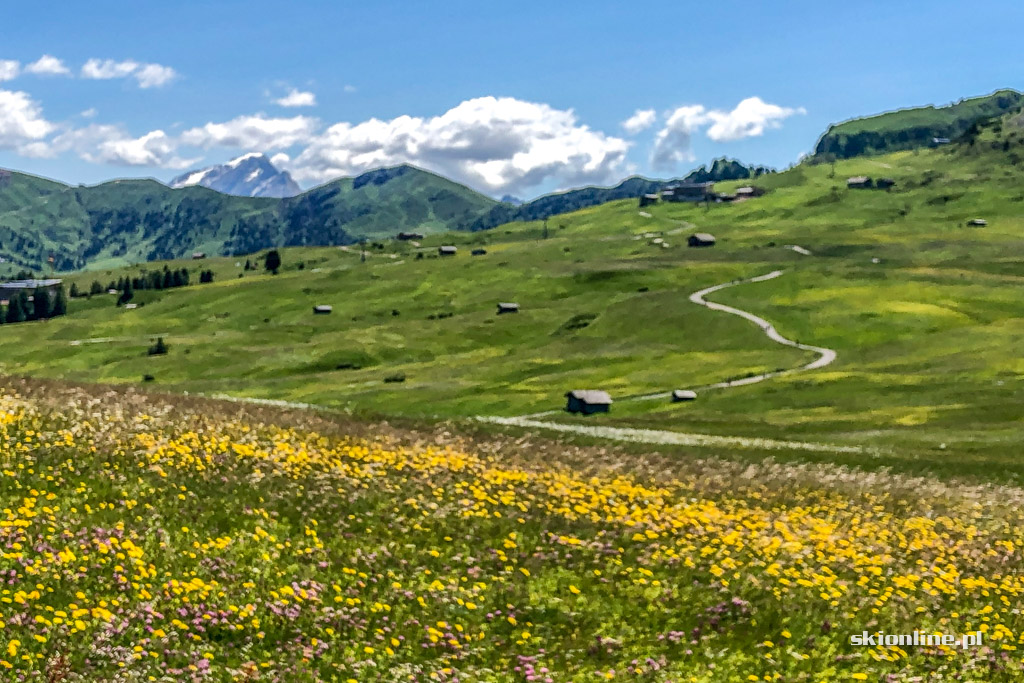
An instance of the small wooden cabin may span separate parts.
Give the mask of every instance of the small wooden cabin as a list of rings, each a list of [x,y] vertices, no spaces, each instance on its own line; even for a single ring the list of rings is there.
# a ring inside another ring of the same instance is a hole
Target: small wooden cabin
[[[518,313],[520,309],[519,303],[509,302],[501,302],[497,304],[497,312],[499,315],[503,314],[512,313]]]
[[[598,413],[608,413],[612,400],[610,396],[607,392],[598,390],[574,390],[566,393],[567,402],[566,411],[573,413],[580,413],[587,415]]]
[[[708,233],[695,233],[688,238],[688,245],[691,247],[713,247],[716,243],[716,238],[712,235]]]

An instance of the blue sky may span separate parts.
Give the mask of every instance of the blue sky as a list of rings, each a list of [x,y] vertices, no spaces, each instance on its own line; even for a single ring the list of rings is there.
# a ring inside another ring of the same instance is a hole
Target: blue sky
[[[94,183],[115,177],[144,176],[167,180],[186,169],[221,162],[249,151],[264,151],[307,187],[370,168],[409,160],[494,195],[524,196],[589,183],[612,183],[629,174],[672,177],[721,155],[783,168],[808,150],[830,122],[904,106],[947,102],[1005,87],[1023,88],[1018,29],[1024,22],[1021,3],[883,2],[664,3],[642,6],[620,3],[490,2],[233,2],[126,3],[100,0],[53,9],[42,3],[7,4],[0,33],[0,165],[75,183]],[[630,129],[622,124],[640,111]]]

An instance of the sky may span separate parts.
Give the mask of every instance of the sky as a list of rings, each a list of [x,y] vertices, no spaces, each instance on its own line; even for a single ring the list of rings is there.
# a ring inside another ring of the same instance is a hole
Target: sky
[[[88,3],[5,3],[0,26],[0,166],[73,183],[93,184],[118,177],[153,177],[166,182],[181,172],[263,151],[306,188],[382,166],[409,163],[443,174],[491,196],[531,196],[589,184],[611,185],[632,174],[675,178],[722,155],[782,169],[810,151],[829,123],[902,107],[946,103],[1004,88],[1024,89],[1019,27],[1024,24],[1024,4],[1012,0],[971,3],[932,1],[833,3],[795,1],[718,3],[676,2],[642,5],[613,2],[352,2],[178,1],[169,3],[92,1]]]

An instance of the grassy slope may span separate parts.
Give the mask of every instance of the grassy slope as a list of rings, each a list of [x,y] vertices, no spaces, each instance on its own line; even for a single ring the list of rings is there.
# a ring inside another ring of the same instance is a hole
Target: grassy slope
[[[982,472],[1005,477],[1024,472],[1015,455],[1024,431],[1019,411],[1024,371],[1018,351],[1024,332],[1020,286],[1024,284],[1021,167],[1014,165],[1019,139],[1005,152],[989,130],[973,148],[929,150],[842,161],[835,167],[805,165],[760,181],[773,191],[757,201],[710,207],[659,205],[642,218],[631,199],[585,210],[550,221],[551,237],[543,241],[538,223],[517,224],[489,232],[428,238],[425,259],[415,260],[413,246],[392,244],[360,264],[357,253],[334,248],[285,250],[285,273],[239,277],[235,258],[206,261],[218,272],[218,283],[140,296],[148,305],[133,311],[116,310],[109,296],[74,304],[65,320],[0,327],[0,370],[88,380],[137,382],[145,372],[156,375],[159,387],[315,402],[338,408],[423,418],[522,413],[560,407],[564,390],[582,387],[604,387],[617,396],[691,386],[807,361],[805,354],[768,343],[750,323],[689,304],[687,294],[706,285],[786,267],[787,275],[771,282],[734,288],[713,297],[767,316],[788,336],[839,350],[839,362],[825,370],[727,391],[707,392],[693,405],[618,402],[609,416],[591,418],[591,424],[625,424],[677,430],[870,444],[894,451],[867,464]],[[892,192],[845,190],[842,178],[882,170],[899,182]],[[720,237],[715,249],[693,250],[681,245],[694,226]],[[168,357],[146,358],[143,352],[155,334],[164,334],[173,349]],[[433,258],[433,248],[445,240],[465,246],[453,260]],[[499,300],[518,300],[524,311],[515,317],[493,314]],[[636,237],[651,230],[663,233],[671,247],[664,250]],[[590,326],[572,331],[565,327],[577,315],[595,316]],[[335,314],[313,317],[313,303],[331,303]],[[990,221],[985,229],[966,228],[963,222],[978,215]],[[470,258],[467,247],[487,243],[488,255]],[[816,254],[805,258],[782,246],[801,244]],[[110,337],[115,341],[70,345],[75,340]],[[406,383],[382,382],[395,372],[407,375]]]
[[[816,153],[835,153],[842,158],[868,153],[909,149],[929,145],[933,136],[953,138],[959,136],[976,121],[998,116],[1020,106],[1024,98],[1020,92],[1006,89],[984,96],[966,99],[943,107],[928,106],[902,109],[873,116],[858,118],[830,126],[816,145]]]
[[[931,106],[908,108],[867,117],[858,118],[835,125],[832,131],[836,133],[851,134],[868,131],[877,132],[891,132],[919,126],[947,126],[961,120],[971,121],[994,114],[998,108],[994,103],[1001,97],[1019,96],[1018,92],[1011,90],[1001,90],[985,96],[965,99],[953,104],[939,107]]]

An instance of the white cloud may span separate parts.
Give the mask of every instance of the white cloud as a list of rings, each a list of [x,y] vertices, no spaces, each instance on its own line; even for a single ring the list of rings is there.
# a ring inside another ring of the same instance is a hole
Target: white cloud
[[[348,84],[347,84],[343,86],[343,91],[346,93],[354,93],[358,90],[357,89],[354,85]]]
[[[301,116],[286,118],[268,118],[262,115],[241,116],[224,123],[208,123],[203,126],[189,129],[182,133],[181,139],[184,144],[205,148],[216,147],[230,147],[261,150],[282,149],[310,141],[319,127],[319,122],[316,118]]]
[[[762,135],[765,130],[779,128],[783,120],[793,115],[806,113],[803,108],[789,108],[767,103],[757,97],[743,99],[732,111],[708,110],[703,105],[689,105],[680,107],[670,112],[662,129],[657,133],[651,156],[652,166],[659,170],[672,170],[680,164],[694,161],[691,145],[693,135],[706,127],[706,136],[716,142],[724,142]]]
[[[158,167],[180,169],[191,166],[197,160],[183,159],[175,155],[176,145],[162,130],[155,130],[137,138],[114,138],[100,143],[95,151],[82,155],[88,161],[134,166]]]
[[[133,73],[141,88],[161,87],[178,77],[177,73],[173,68],[155,63],[144,64]]]
[[[622,126],[628,134],[634,135],[652,126],[656,120],[656,114],[653,109],[643,110],[637,109],[632,116],[622,122]]]
[[[40,59],[25,66],[24,72],[39,75],[70,75],[71,73],[61,60],[50,55],[43,55]]]
[[[0,82],[12,80],[18,76],[22,67],[19,62],[14,60],[0,60]]]
[[[629,142],[580,125],[573,110],[557,110],[548,105],[509,98],[483,97],[465,101],[441,115],[429,118],[402,116],[386,121],[372,119],[356,124],[341,121],[314,139],[287,167],[299,180],[322,181],[383,166],[412,163],[493,193],[522,192],[551,180],[561,187],[615,181],[623,170]]]
[[[757,97],[743,99],[731,112],[712,111],[707,114],[714,123],[707,131],[708,137],[716,142],[729,141],[762,135],[766,129],[776,129],[780,127],[783,120],[793,115],[807,113],[804,108],[789,108],[767,103]]]
[[[177,141],[161,130],[152,131],[136,138],[130,135],[119,126],[104,124],[91,124],[81,128],[67,130],[59,134],[47,143],[36,144],[30,151],[32,156],[52,157],[71,151],[88,162],[119,165],[180,169],[195,165],[200,159],[188,159],[177,156]]]
[[[293,87],[286,96],[276,99],[275,103],[283,107],[295,107],[316,106],[316,97],[314,93],[307,91],[299,91]]]
[[[81,111],[80,116],[84,118],[94,118],[98,113],[96,108],[91,108]]]
[[[687,105],[670,112],[662,129],[657,133],[651,157],[651,165],[658,170],[673,170],[679,163],[692,162],[694,158],[691,148],[692,137],[694,133],[710,121],[707,111],[703,105]]]
[[[41,107],[24,92],[0,90],[0,149],[17,149],[34,142],[42,140],[54,130],[54,126],[43,117]]]
[[[157,64],[144,64],[131,60],[117,61],[110,59],[102,60],[94,58],[88,60],[81,69],[81,77],[88,79],[97,79],[101,80],[134,77],[141,88],[161,87],[177,77],[177,73],[173,68]]]
[[[88,79],[108,79],[123,78],[128,76],[135,72],[139,67],[139,63],[129,60],[119,62],[109,59],[105,60],[101,60],[93,58],[88,60],[83,66],[81,70],[81,77]]]

